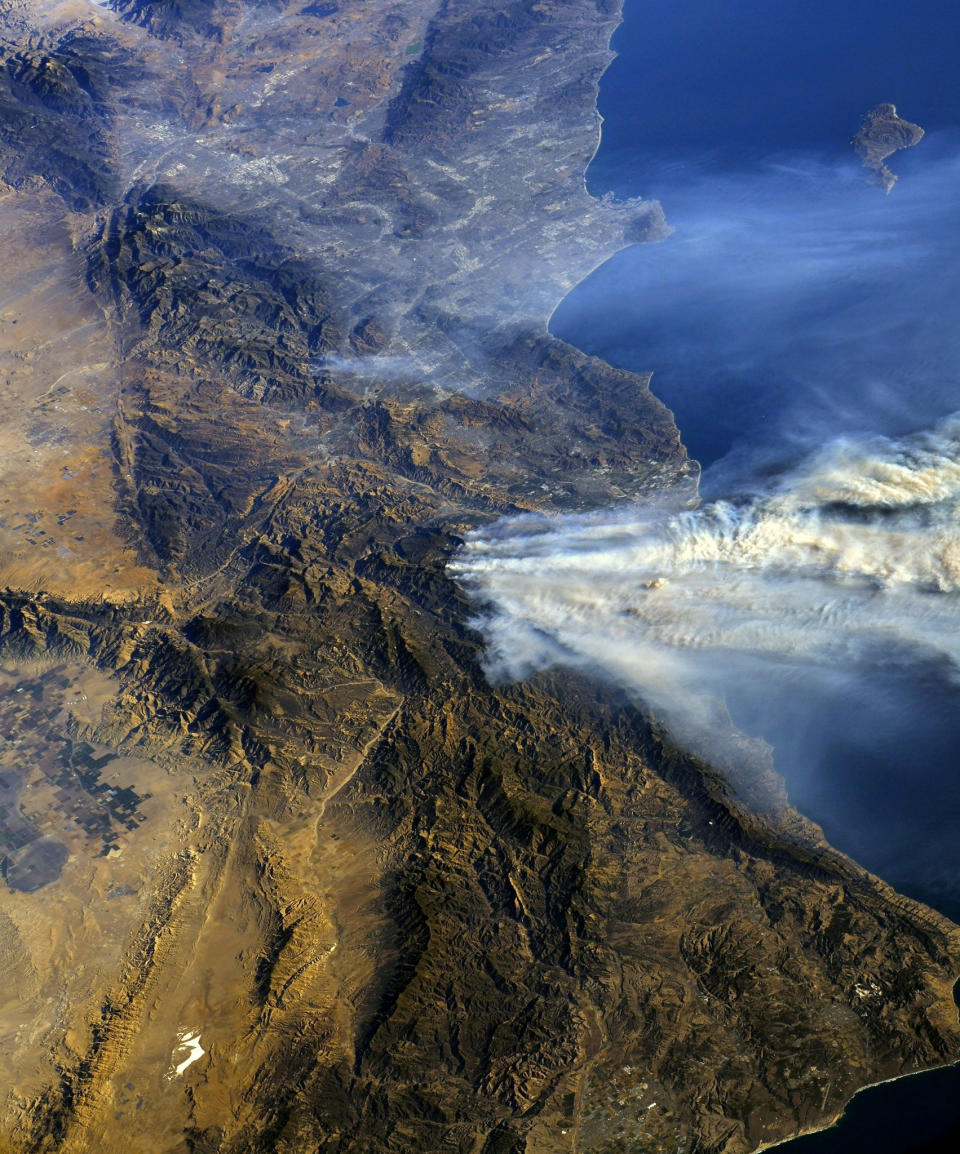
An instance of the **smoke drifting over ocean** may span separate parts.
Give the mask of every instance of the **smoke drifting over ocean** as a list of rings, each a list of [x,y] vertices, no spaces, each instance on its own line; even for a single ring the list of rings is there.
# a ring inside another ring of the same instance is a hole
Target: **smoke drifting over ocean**
[[[735,789],[740,766],[720,752],[727,747],[727,715],[741,731],[767,739],[794,804],[823,824],[830,839],[899,887],[957,917],[960,874],[955,825],[960,806],[960,775],[956,774],[960,592],[960,416],[901,440],[841,438],[809,457],[760,494],[664,516],[640,506],[584,516],[510,519],[473,533],[453,563],[454,573],[476,598],[491,679],[517,679],[553,665],[576,668],[627,689],[692,750],[725,763]]]
[[[708,699],[728,697],[733,673],[738,692],[762,693],[768,680],[818,676],[832,683],[861,669],[914,660],[920,655],[953,664],[960,658],[957,614],[960,609],[960,417],[952,417],[930,431],[897,441],[881,438],[839,439],[778,480],[767,493],[739,503],[715,501],[694,511],[663,517],[638,509],[555,519],[517,518],[473,533],[454,563],[454,573],[488,607],[482,618],[492,676],[516,679],[548,665],[573,665],[598,673],[634,691],[682,732],[693,732],[713,714]]]
[[[491,679],[517,679],[554,665],[576,668],[625,688],[696,751],[718,757],[718,723],[769,741],[793,803],[820,822],[833,842],[895,884],[960,918],[960,853],[953,815],[960,811],[960,629],[960,200],[960,148],[955,134],[941,131],[897,164],[902,177],[890,198],[865,185],[853,159],[782,158],[733,172],[710,160],[660,167],[640,186],[635,174],[623,173],[625,187],[660,197],[676,230],[669,241],[622,252],[569,295],[550,323],[556,335],[626,368],[654,371],[653,390],[674,409],[684,442],[705,465],[699,508],[678,512],[659,501],[576,516],[507,519],[473,533],[453,562],[453,572],[475,599]]]
[[[620,366],[654,372],[654,390],[674,410],[687,447],[706,466],[733,452],[722,473],[706,478],[710,495],[772,463],[776,466],[839,433],[880,432],[895,436],[928,424],[959,408],[960,237],[960,143],[953,132],[930,132],[920,147],[896,159],[901,178],[890,198],[867,186],[853,156],[829,161],[807,156],[783,156],[731,173],[705,157],[632,174],[626,161],[616,173],[629,191],[639,188],[662,201],[675,234],[663,244],[626,249],[570,294],[553,316],[555,334]]]

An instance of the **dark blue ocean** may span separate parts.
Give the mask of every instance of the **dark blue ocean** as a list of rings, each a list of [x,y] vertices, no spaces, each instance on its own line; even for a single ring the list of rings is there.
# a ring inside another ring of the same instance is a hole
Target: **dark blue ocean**
[[[735,499],[758,489],[818,446],[840,434],[902,436],[960,409],[960,5],[944,0],[907,2],[712,0],[627,0],[624,22],[613,41],[619,55],[601,81],[602,144],[587,176],[592,192],[659,199],[675,232],[663,243],[632,248],[614,257],[568,296],[550,322],[553,333],[622,367],[654,373],[653,389],[674,411],[686,446],[704,467],[703,495]],[[794,803],[822,825],[832,842],[899,888],[960,921],[960,697],[955,670],[920,666],[880,672],[853,691],[841,711],[818,699],[816,686],[753,712],[741,704],[736,720],[744,729],[770,738]],[[837,1129],[783,1146],[784,1154],[912,1154],[960,1151],[960,1069],[914,1077],[860,1094]],[[867,184],[849,142],[865,112],[878,102],[894,102],[901,116],[925,128],[924,141],[887,161],[900,180],[889,195]]]

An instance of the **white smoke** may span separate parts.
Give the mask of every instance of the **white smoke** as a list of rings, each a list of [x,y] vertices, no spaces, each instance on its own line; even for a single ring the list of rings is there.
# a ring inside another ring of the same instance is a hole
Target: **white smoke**
[[[381,353],[347,357],[337,354],[328,354],[316,361],[312,367],[313,371],[319,373],[328,373],[337,376],[386,381],[407,380],[413,378],[422,378],[424,371],[423,364],[411,354],[385,354]]]
[[[654,390],[675,413],[688,448],[710,471],[705,492],[745,480],[839,434],[869,431],[898,436],[958,408],[956,382],[960,377],[960,264],[957,240],[960,235],[960,132],[933,130],[912,156],[905,153],[896,195],[887,199],[865,184],[851,151],[848,164],[794,154],[780,163],[756,161],[729,172],[716,155],[650,168],[647,155],[637,157],[638,173],[622,165],[619,154],[603,178],[633,189],[639,181],[664,203],[675,232],[666,244],[627,249],[586,279],[564,300],[551,321],[552,331],[575,346],[622,367],[641,367],[654,373]],[[733,450],[734,456],[718,479],[714,464]]]
[[[767,492],[738,502],[718,501],[681,514],[661,515],[638,506],[580,516],[511,518],[472,533],[451,564],[454,575],[479,602],[477,622],[486,635],[488,671],[493,678],[516,679],[555,665],[581,667],[635,692],[682,734],[697,736],[715,715],[716,702],[737,694],[763,697],[766,685],[813,677],[843,693],[844,680],[866,670],[929,659],[954,668],[960,660],[960,417],[953,416],[928,431],[897,440],[878,437],[837,439],[776,481]]]

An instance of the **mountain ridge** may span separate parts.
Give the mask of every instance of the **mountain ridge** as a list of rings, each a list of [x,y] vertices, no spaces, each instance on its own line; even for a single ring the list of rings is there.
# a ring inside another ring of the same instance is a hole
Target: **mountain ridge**
[[[399,4],[314,15],[296,5],[202,4],[198,20],[146,19],[134,2],[111,10],[23,5],[49,58],[81,28],[111,55],[142,61],[142,77],[110,97],[109,140],[122,188],[87,203],[83,150],[68,190],[49,180],[37,138],[14,137],[4,202],[39,222],[59,197],[64,226],[34,258],[58,267],[84,311],[69,340],[36,307],[43,272],[25,277],[5,331],[24,413],[23,450],[60,453],[23,495],[7,481],[21,557],[0,603],[3,660],[35,663],[54,702],[39,734],[63,728],[135,762],[155,806],[109,857],[76,850],[42,899],[4,891],[5,948],[38,969],[30,998],[0,1007],[9,1049],[4,1124],[15,1151],[534,1151],[648,1149],[735,1153],[831,1120],[859,1085],[954,1057],[960,1037],[950,990],[960,964],[960,931],[838,855],[780,796],[767,751],[732,736],[714,766],[678,750],[635,702],[590,681],[554,673],[512,687],[487,684],[470,606],[445,569],[465,530],[503,513],[582,509],[648,497],[693,502],[697,472],[647,377],[616,370],[550,336],[545,321],[563,292],[620,246],[665,233],[659,205],[591,201],[582,180],[599,132],[594,100],[618,9],[575,0],[511,7]],[[50,681],[63,664],[106,674],[99,715],[85,716]],[[64,497],[72,456],[94,446],[110,489]],[[27,358],[34,346],[87,369],[51,401],[48,362]],[[730,795],[721,756],[755,767],[751,804]],[[166,1077],[182,1031],[198,1031],[204,1055],[176,1078]],[[53,433],[98,409],[79,448]],[[110,582],[90,594],[94,561]],[[72,123],[56,98],[45,115]],[[36,1025],[16,1040],[27,1007]]]

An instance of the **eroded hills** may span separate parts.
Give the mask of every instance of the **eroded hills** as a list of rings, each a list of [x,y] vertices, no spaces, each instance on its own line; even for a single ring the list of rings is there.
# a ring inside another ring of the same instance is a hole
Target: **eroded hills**
[[[693,501],[697,473],[647,378],[619,371],[550,337],[547,316],[568,288],[620,246],[664,235],[658,205],[592,201],[582,179],[598,135],[595,96],[617,10],[582,0],[520,4],[117,3],[67,3],[4,4],[1,220],[11,278],[0,308],[6,416],[0,629],[7,693],[30,690],[32,705],[3,716],[12,802],[0,912],[3,1139],[15,1151],[615,1151],[741,1152],[831,1119],[859,1085],[956,1057],[960,1036],[950,987],[960,964],[958,930],[837,854],[781,796],[765,750],[730,735],[717,743],[756,784],[753,797],[732,797],[720,768],[679,752],[637,705],[600,686],[558,674],[507,687],[487,683],[469,608],[445,568],[464,530],[503,513],[589,508],[639,497]],[[53,880],[16,886],[39,842],[65,846]]]

